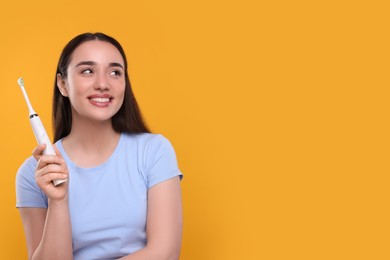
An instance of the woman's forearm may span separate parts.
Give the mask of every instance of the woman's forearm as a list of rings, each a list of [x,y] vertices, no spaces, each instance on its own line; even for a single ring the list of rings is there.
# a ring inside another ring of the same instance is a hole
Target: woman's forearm
[[[146,247],[130,255],[125,256],[118,259],[119,260],[138,260],[151,259],[149,260],[160,259],[155,255],[153,255],[153,251],[150,250]]]
[[[175,252],[175,250],[165,252],[161,250],[160,252],[154,248],[150,248],[146,247],[134,253],[118,259],[119,260],[178,260],[179,258],[179,253],[181,252]]]
[[[48,208],[43,232],[41,240],[31,259],[33,260],[37,259],[42,260],[48,259],[65,260],[73,260],[72,240],[71,227],[68,204],[68,200],[60,201],[49,201]]]

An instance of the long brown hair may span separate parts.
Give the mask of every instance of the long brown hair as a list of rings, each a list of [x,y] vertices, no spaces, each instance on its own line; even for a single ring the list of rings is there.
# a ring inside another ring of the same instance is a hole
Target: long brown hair
[[[75,49],[81,44],[87,41],[95,40],[104,41],[109,43],[116,47],[123,57],[125,68],[125,85],[126,83],[124,98],[122,106],[112,119],[112,124],[115,131],[121,133],[121,132],[134,133],[150,133],[148,126],[143,118],[139,107],[132,90],[127,69],[127,61],[125,53],[119,42],[113,38],[103,33],[85,33],[77,36],[70,41],[64,48],[59,59],[54,84],[52,115],[54,136],[54,142],[66,136],[70,133],[72,125],[72,120],[71,105],[68,97],[63,96],[60,92],[57,86],[57,76],[59,73],[64,80],[67,76],[67,69],[70,62],[71,56]]]

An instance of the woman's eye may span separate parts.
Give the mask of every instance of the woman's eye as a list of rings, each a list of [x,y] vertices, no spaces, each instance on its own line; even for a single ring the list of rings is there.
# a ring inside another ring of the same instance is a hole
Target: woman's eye
[[[117,76],[121,76],[122,74],[122,72],[118,70],[113,70],[115,71],[111,71],[110,74],[111,75]]]
[[[84,69],[83,71],[82,69],[82,74],[88,74],[92,73],[92,70],[90,69]]]

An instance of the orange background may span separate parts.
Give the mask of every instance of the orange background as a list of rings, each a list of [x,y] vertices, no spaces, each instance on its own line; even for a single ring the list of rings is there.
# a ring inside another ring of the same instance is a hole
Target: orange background
[[[117,38],[123,45],[128,55],[132,84],[144,114],[153,131],[169,138],[176,150],[180,167],[185,175],[182,183],[184,210],[184,232],[181,260],[290,259],[389,259],[389,122],[389,6],[383,1],[179,1],[175,0],[159,1],[62,1],[13,1],[0,8],[1,47],[0,52],[1,120],[0,231],[0,259],[26,259],[25,241],[21,223],[15,204],[14,180],[17,169],[36,145],[28,120],[27,108],[17,83],[18,77],[23,76],[32,103],[50,133],[51,127],[51,97],[56,63],[63,46],[75,35],[88,31],[102,31]]]

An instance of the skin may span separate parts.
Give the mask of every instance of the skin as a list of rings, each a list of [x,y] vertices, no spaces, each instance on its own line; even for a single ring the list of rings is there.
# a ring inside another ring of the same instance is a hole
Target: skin
[[[98,41],[87,41],[77,47],[72,55],[67,78],[57,77],[57,85],[63,95],[69,97],[72,107],[72,128],[70,134],[62,140],[63,146],[72,161],[80,167],[94,167],[106,161],[114,151],[118,143],[120,135],[112,129],[111,118],[120,108],[123,101],[125,87],[123,58],[115,47],[106,42]],[[35,148],[33,155],[38,161],[35,176],[37,184],[48,197],[48,209],[36,208],[19,208],[26,236],[29,259],[73,259],[71,226],[69,214],[68,199],[68,182],[58,186],[52,185],[52,180],[68,178],[69,173],[65,161],[55,147],[57,155],[42,155],[45,145],[41,145]],[[147,235],[147,244],[145,248],[120,259],[146,259],[151,260],[178,259],[180,254],[182,227],[181,191],[179,177],[175,177],[151,187],[148,192],[148,210],[146,231]]]

